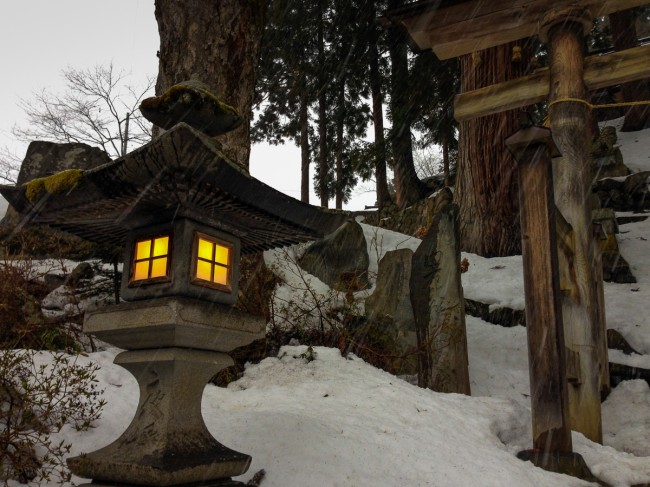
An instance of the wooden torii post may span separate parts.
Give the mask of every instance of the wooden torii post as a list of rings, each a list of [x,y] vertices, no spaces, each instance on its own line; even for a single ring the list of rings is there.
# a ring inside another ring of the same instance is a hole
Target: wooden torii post
[[[607,362],[601,270],[593,264],[599,260],[594,244],[589,199],[591,191],[590,150],[587,132],[588,110],[586,91],[650,77],[650,45],[601,56],[585,57],[584,40],[593,18],[646,4],[649,0],[422,0],[384,13],[381,23],[399,27],[407,33],[415,51],[432,50],[441,59],[448,59],[538,34],[549,47],[549,66],[524,77],[458,95],[455,101],[455,119],[463,121],[548,100],[550,105],[550,121],[554,140],[565,158],[555,169],[555,201],[562,213],[559,220],[571,231],[574,281],[572,289],[563,289],[562,310],[569,361],[575,364],[575,373],[570,374],[569,401],[571,427],[595,441],[601,442],[600,392],[601,382],[607,382]],[[562,398],[539,397],[532,409],[549,407],[549,399],[555,408]],[[535,193],[521,187],[522,203]],[[546,361],[547,367],[560,367],[551,361]],[[531,388],[545,388],[544,384],[531,384]],[[527,307],[530,300],[535,300],[535,296],[527,296]],[[528,280],[540,277],[528,274]],[[555,371],[547,370],[547,378]],[[536,380],[531,369],[531,381]],[[533,424],[542,429],[547,426]]]

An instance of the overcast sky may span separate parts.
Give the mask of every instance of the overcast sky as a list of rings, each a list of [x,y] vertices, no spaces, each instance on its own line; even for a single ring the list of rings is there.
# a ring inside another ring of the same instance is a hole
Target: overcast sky
[[[34,92],[39,92],[44,88],[54,91],[62,89],[61,70],[67,67],[82,69],[113,63],[115,68],[130,73],[132,84],[143,83],[147,75],[157,76],[157,53],[159,41],[152,0],[2,0],[3,13],[0,17],[0,61],[2,77],[0,83],[0,147],[7,146],[22,157],[27,146],[15,142],[11,134],[11,127],[24,121],[22,111],[17,105],[20,98],[29,99]],[[251,174],[268,184],[296,198],[300,197],[300,153],[292,144],[278,147],[254,146],[251,157]],[[364,205],[374,203],[374,192],[353,197],[348,209],[363,209]],[[319,200],[312,194],[310,202],[317,204]]]

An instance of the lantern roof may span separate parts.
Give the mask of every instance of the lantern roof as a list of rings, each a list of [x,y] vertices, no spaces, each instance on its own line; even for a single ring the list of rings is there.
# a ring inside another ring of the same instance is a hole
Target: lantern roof
[[[299,201],[272,188],[256,179],[223,155],[220,143],[185,124],[180,123],[148,144],[116,160],[93,169],[77,173],[69,185],[47,184],[20,186],[0,186],[0,192],[21,215],[25,224],[43,224],[71,233],[94,242],[123,245],[129,229],[157,223],[170,222],[177,218],[190,218],[239,237],[243,254],[315,239],[333,231],[349,217],[349,213],[319,208]]]

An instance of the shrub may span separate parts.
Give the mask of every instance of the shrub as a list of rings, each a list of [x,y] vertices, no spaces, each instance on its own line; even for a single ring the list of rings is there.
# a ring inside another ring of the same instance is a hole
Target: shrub
[[[0,479],[6,487],[10,478],[24,484],[33,480],[69,484],[71,475],[64,462],[64,457],[69,453],[71,445],[64,442],[54,442],[49,435],[58,432],[67,424],[78,430],[88,429],[99,416],[105,403],[101,397],[104,391],[99,389],[95,374],[99,368],[96,364],[78,365],[76,357],[64,354],[52,354],[49,363],[36,364],[40,352],[17,350],[0,351]]]

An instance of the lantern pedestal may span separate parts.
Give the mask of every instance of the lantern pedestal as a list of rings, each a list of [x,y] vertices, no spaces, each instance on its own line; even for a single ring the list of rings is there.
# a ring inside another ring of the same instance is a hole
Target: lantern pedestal
[[[129,350],[136,350],[175,347],[196,349],[220,352],[227,352],[265,337],[266,323],[264,319],[225,305],[184,297],[167,297],[162,298],[120,303],[86,312],[84,324],[84,331],[118,347]]]
[[[127,369],[138,381],[140,389],[140,400],[134,419],[122,436],[110,445],[97,451],[68,459],[68,465],[73,473],[81,477],[94,479],[93,485],[144,485],[167,486],[194,485],[244,485],[232,482],[229,478],[246,473],[252,457],[227,448],[215,440],[207,429],[201,415],[201,400],[205,384],[220,370],[232,364],[232,359],[224,353],[176,348],[124,351],[116,357],[115,363]]]

